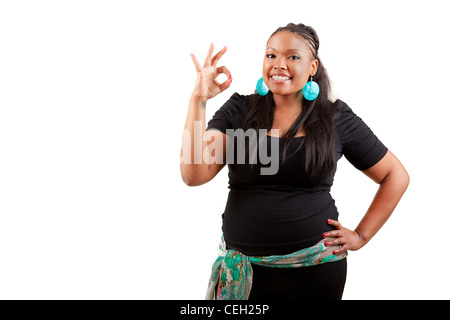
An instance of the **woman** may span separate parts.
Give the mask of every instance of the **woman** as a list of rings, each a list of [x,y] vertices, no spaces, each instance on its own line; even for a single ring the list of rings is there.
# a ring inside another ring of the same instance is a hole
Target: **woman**
[[[214,264],[206,299],[341,299],[346,279],[346,254],[348,250],[358,250],[368,243],[390,216],[409,184],[409,176],[400,162],[383,144],[357,115],[341,100],[332,101],[330,97],[330,82],[326,71],[318,55],[319,39],[313,28],[300,24],[289,24],[277,29],[268,40],[263,65],[263,75],[255,94],[246,96],[235,93],[215,114],[205,128],[205,110],[207,101],[230,87],[233,78],[226,67],[217,67],[218,60],[226,53],[226,46],[213,57],[213,44],[202,66],[191,53],[197,73],[197,81],[190,101],[183,140],[181,171],[183,181],[190,186],[198,186],[210,181],[228,162],[229,172],[229,194],[223,217],[221,254]],[[368,210],[355,230],[347,229],[339,223],[337,209],[329,192],[336,169],[337,161],[343,154],[355,167],[380,185]],[[262,169],[268,166],[267,161],[250,162],[250,150],[255,154],[255,145],[246,145],[245,163],[236,160],[237,142],[238,129],[256,132],[259,147],[281,159],[274,172],[264,175]],[[228,76],[228,80],[221,84],[215,79],[222,73]],[[202,160],[194,150],[201,147]]]

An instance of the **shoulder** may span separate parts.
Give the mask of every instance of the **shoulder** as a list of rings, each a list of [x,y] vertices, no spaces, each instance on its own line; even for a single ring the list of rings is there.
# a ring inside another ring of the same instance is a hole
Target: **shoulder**
[[[348,115],[354,114],[353,110],[348,106],[348,104],[343,101],[339,99],[338,99],[334,102],[334,106],[336,110],[335,116],[335,120],[343,120],[341,119],[350,116]]]
[[[229,99],[237,102],[241,102],[241,103],[246,101],[252,95],[244,95],[237,92],[234,92]]]
[[[344,131],[356,123],[362,121],[349,106],[348,104],[343,101],[339,99],[337,100],[336,100],[334,104],[335,106],[335,110],[334,123],[337,130],[340,131],[344,130]]]
[[[239,94],[236,92],[231,95],[219,109],[217,109],[210,121],[208,123],[207,130],[211,128],[216,128],[225,133],[226,129],[232,129],[237,128],[241,126],[248,111],[248,102],[249,96]]]
[[[229,97],[229,98],[223,105],[220,109],[221,112],[224,112],[230,116],[232,116],[238,114],[243,114],[243,115],[247,113],[249,109],[248,105],[251,98],[251,95],[243,95],[236,92]]]
[[[340,100],[336,101],[338,112],[335,122],[335,129],[341,142],[343,153],[350,163],[358,169],[362,171],[371,167],[384,157],[388,149],[386,147],[377,137],[367,124],[344,102]]]
[[[244,109],[247,105],[251,96],[249,95],[243,95],[236,92],[235,93],[231,95],[231,96],[225,104],[232,105],[239,108],[240,109]]]

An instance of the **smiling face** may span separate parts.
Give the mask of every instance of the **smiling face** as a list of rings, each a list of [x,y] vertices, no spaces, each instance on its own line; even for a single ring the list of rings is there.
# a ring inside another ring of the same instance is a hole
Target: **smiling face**
[[[318,60],[314,58],[308,43],[304,38],[290,31],[281,31],[272,36],[268,41],[263,66],[263,77],[265,82],[274,95],[289,95],[296,94],[304,87],[310,76],[316,73],[318,65]]]

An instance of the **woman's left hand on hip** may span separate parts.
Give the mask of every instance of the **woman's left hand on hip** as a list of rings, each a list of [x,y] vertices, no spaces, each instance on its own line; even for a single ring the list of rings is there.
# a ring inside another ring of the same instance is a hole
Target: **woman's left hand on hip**
[[[339,221],[328,219],[326,222],[336,228],[336,230],[330,231],[323,234],[323,238],[335,238],[325,243],[326,246],[340,246],[340,248],[332,252],[337,255],[344,252],[348,250],[354,251],[359,249],[364,246],[364,242],[356,231],[353,231],[343,227]]]

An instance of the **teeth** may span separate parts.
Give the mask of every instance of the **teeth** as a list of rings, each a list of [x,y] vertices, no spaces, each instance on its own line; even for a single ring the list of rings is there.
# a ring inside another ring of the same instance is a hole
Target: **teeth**
[[[285,76],[281,76],[275,75],[271,77],[276,81],[285,81],[290,80],[290,78]]]

